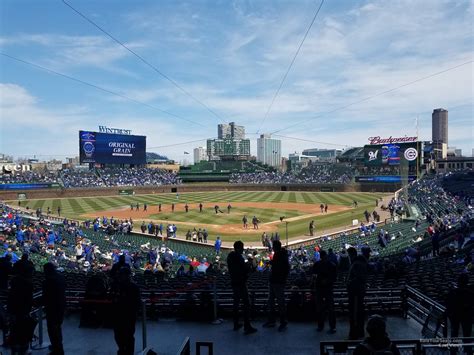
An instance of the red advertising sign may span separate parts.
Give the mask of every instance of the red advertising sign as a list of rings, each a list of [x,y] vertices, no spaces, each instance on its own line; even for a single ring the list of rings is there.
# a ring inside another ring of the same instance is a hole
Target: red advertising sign
[[[370,145],[391,144],[398,143],[406,143],[417,142],[418,138],[419,137],[406,137],[408,136],[402,137],[395,137],[395,138],[391,136],[387,138],[382,138],[379,136],[375,136],[373,137],[369,137],[368,139],[370,143]]]

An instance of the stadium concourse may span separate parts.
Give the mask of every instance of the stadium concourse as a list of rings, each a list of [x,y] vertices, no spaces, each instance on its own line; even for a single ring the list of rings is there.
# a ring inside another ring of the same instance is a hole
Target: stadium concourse
[[[130,269],[133,281],[138,285],[147,322],[147,343],[160,353],[174,353],[183,339],[191,334],[193,341],[211,340],[216,354],[232,354],[255,349],[262,353],[301,354],[318,352],[320,341],[336,341],[351,338],[358,344],[365,335],[359,321],[372,314],[382,314],[387,320],[387,330],[391,339],[458,336],[455,316],[460,304],[466,304],[464,325],[472,324],[472,302],[471,285],[474,273],[474,192],[471,172],[462,171],[446,175],[428,175],[412,183],[391,200],[388,207],[395,218],[386,224],[363,224],[355,230],[293,244],[288,247],[289,275],[283,292],[289,323],[285,333],[265,328],[247,337],[231,330],[232,301],[233,271],[226,262],[230,250],[216,246],[134,233],[132,223],[115,224],[108,219],[98,219],[89,225],[80,225],[67,219],[54,220],[41,214],[33,215],[6,204],[1,205],[0,233],[3,258],[0,264],[0,285],[10,324],[3,327],[5,343],[12,345],[25,330],[18,329],[17,296],[34,300],[22,304],[23,315],[34,312],[42,305],[41,294],[45,290],[43,268],[46,263],[52,263],[64,278],[67,316],[62,330],[65,353],[105,354],[114,352],[112,331],[94,329],[94,336],[86,327],[110,327],[121,301],[116,299],[118,270]],[[278,243],[274,242],[262,250],[245,249],[244,254],[248,271],[249,311],[254,326],[259,325],[268,313],[268,286],[272,279],[272,264]],[[337,316],[336,325],[330,325],[330,334],[316,332],[316,322],[324,319],[323,312],[334,309]],[[321,284],[322,274],[331,285],[332,303],[326,299],[322,309],[320,296],[327,284]],[[363,291],[360,313],[354,314],[354,287]],[[136,335],[135,350],[141,349],[140,330]],[[209,325],[213,320],[216,324],[221,317],[226,321],[220,325]],[[460,278],[457,290],[451,284]],[[78,351],[78,339],[85,339]],[[330,270],[321,274],[321,265]],[[20,282],[23,286],[20,293],[17,286]],[[464,336],[472,335],[466,330]]]

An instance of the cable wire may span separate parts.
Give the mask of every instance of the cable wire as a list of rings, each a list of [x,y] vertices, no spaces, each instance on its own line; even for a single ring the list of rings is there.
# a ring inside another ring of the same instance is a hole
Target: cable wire
[[[258,134],[263,126],[277,97],[290,71],[306,39],[308,34],[312,27],[322,7],[324,0],[322,0],[312,20],[303,37],[302,41],[301,41],[297,50],[294,55],[292,60],[289,65],[286,72],[283,77],[278,88],[275,93],[269,106],[264,117],[260,126],[256,133]]]
[[[429,75],[409,82],[396,87],[370,96],[354,102],[320,114],[314,117],[304,120],[295,123],[278,130],[272,132],[271,135],[305,123],[321,117],[328,114],[336,112],[357,104],[361,103],[397,90],[419,82],[450,71],[474,62],[473,60],[471,60]]]
[[[85,81],[62,73],[56,71],[34,63],[24,60],[2,52],[0,52],[0,55],[19,62],[33,67],[62,77],[102,91],[119,97],[147,107],[181,120],[183,120],[200,126],[205,127],[204,125],[198,122],[190,120],[167,111],[155,106],[132,98],[123,94],[118,93],[91,83]]]
[[[111,39],[124,48],[157,73],[194,101],[199,104],[203,107],[218,119],[224,121],[222,117],[200,100],[195,97],[191,94],[175,81],[152,64],[143,57],[134,51],[125,44],[110,33],[104,29],[81,12],[75,8],[66,1],[62,0],[65,5],[66,5],[80,16],[99,30]]]

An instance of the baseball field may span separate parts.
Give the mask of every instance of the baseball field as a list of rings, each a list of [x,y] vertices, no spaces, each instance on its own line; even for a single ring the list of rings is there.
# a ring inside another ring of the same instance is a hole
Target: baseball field
[[[133,219],[136,230],[143,221],[166,224],[175,224],[178,228],[178,236],[184,236],[188,229],[205,228],[209,231],[209,239],[213,241],[218,234],[227,242],[239,239],[249,242],[259,241],[264,230],[269,234],[278,232],[281,238],[285,238],[287,227],[289,239],[303,239],[309,236],[308,226],[311,220],[315,221],[315,234],[320,235],[332,232],[351,226],[354,219],[363,220],[363,211],[373,212],[376,199],[387,197],[385,193],[311,192],[286,192],[224,191],[222,192],[193,192],[177,194],[157,194],[124,196],[84,197],[26,200],[21,202],[21,206],[35,210],[40,207],[45,214],[49,206],[52,215],[57,215],[59,206],[62,216],[78,220],[85,220],[104,216],[119,219]],[[254,216],[260,221],[258,230],[253,229],[252,220]],[[248,229],[243,229],[242,220],[246,215],[249,225]],[[328,205],[327,213],[320,210],[320,204]],[[202,213],[199,209],[199,203],[203,205]],[[354,201],[357,201],[358,207],[353,207]],[[147,211],[144,211],[144,204],[147,204]],[[161,213],[157,206],[161,203]],[[188,204],[188,213],[184,208]],[[283,223],[279,218],[284,216]],[[135,210],[138,202],[139,210]]]

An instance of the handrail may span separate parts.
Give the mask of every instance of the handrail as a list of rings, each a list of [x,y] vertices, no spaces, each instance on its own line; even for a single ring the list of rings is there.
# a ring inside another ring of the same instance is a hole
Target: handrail
[[[185,338],[182,344],[178,350],[177,355],[191,355],[191,349],[190,338],[189,336]]]

